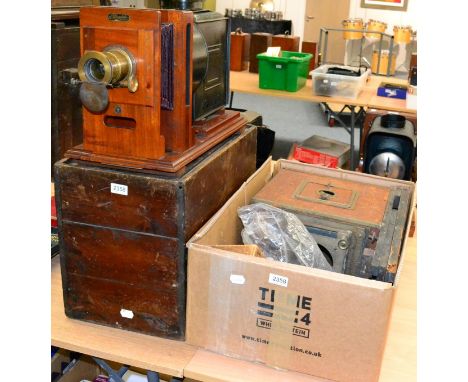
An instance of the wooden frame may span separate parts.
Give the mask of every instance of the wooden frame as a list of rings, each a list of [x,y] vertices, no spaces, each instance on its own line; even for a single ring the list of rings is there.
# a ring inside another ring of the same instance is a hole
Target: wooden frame
[[[367,8],[387,10],[406,11],[408,4],[408,0],[361,0],[361,8]]]

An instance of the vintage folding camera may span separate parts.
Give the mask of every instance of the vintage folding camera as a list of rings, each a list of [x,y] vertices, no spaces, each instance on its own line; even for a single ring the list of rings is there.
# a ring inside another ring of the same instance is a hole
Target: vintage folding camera
[[[252,202],[261,202],[270,204],[296,214],[315,239],[334,271],[360,277],[389,282],[393,282],[398,264],[403,236],[408,219],[410,203],[410,191],[403,187],[388,187],[366,184],[345,178],[334,178],[285,169],[281,169],[266,186],[255,195]]]
[[[229,98],[229,46],[228,19],[215,12],[203,10],[198,11],[142,9],[106,7],[87,7],[80,10],[81,57],[78,66],[79,79],[81,83],[80,97],[84,106],[83,117],[83,144],[67,152],[66,157],[97,162],[112,165],[175,172],[245,126],[245,121],[238,111],[224,110]]]

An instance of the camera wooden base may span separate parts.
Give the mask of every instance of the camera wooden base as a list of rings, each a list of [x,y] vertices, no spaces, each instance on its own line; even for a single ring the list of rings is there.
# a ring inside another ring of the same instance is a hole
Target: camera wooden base
[[[183,152],[166,152],[165,155],[158,159],[145,159],[122,155],[116,156],[102,154],[98,154],[85,150],[81,144],[67,151],[65,155],[66,158],[96,162],[109,165],[152,170],[174,173],[181,171],[189,163],[233,134],[245,128],[246,120],[238,111],[222,110],[216,113],[211,118],[201,121],[196,122],[193,126],[196,133],[195,140],[195,145]]]

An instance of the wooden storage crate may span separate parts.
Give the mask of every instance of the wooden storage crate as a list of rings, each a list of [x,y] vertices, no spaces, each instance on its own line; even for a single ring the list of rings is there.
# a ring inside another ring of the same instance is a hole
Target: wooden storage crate
[[[256,128],[248,127],[241,133],[235,135],[191,164],[184,174],[176,176],[149,171],[142,172],[125,168],[107,167],[89,162],[68,159],[58,162],[55,167],[55,179],[65,313],[68,317],[174,339],[184,339],[185,329],[186,255],[185,243],[226,201],[256,169]]]

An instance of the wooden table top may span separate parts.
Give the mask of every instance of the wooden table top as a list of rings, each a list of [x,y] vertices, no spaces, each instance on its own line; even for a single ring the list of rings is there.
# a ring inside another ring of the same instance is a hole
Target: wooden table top
[[[64,313],[59,257],[52,258],[51,281],[51,333],[52,345],[98,357],[103,359],[179,377],[183,376],[201,381],[252,382],[262,381],[295,382],[323,382],[327,380],[299,373],[279,370],[255,363],[240,360],[202,350],[182,342],[169,340],[67,318]],[[394,304],[379,382],[416,381],[416,238],[408,238],[406,252],[399,286],[396,292]]]
[[[407,101],[402,99],[390,98],[382,97],[375,94],[369,100],[367,106],[369,108],[379,109],[399,112],[406,113],[416,114],[418,110],[411,108],[407,108]]]
[[[408,113],[416,113],[416,110],[407,108],[405,100],[377,96],[377,91],[378,85],[382,82],[390,82],[398,84],[406,84],[407,80],[391,77],[385,77],[372,75],[362,91],[356,99],[351,99],[340,97],[327,97],[314,95],[312,89],[313,85],[312,80],[308,79],[305,86],[297,92],[292,92],[268,89],[260,89],[258,85],[258,74],[252,73],[245,71],[240,72],[234,71],[230,71],[230,85],[231,91],[245,93],[286,98],[310,102],[323,102],[330,104],[350,105],[380,109]]]
[[[380,109],[399,112],[410,113],[415,114],[418,110],[411,108],[407,108],[407,101],[402,99],[390,98],[385,97],[377,96],[377,89],[381,82],[387,82],[394,83],[400,85],[407,85],[407,81],[405,80],[392,77],[388,78],[379,76],[372,76],[367,85],[369,87],[375,90],[372,90],[372,96],[369,98],[367,107],[370,108]]]
[[[260,89],[258,83],[258,74],[252,73],[246,71],[240,72],[230,71],[230,87],[231,91],[268,96],[279,97],[303,101],[320,103],[321,102],[340,104],[344,105],[367,106],[368,101],[372,95],[369,89],[364,89],[356,99],[352,99],[340,97],[327,97],[314,95],[312,89],[312,80],[308,79],[305,86],[296,92],[292,92],[269,89]]]

